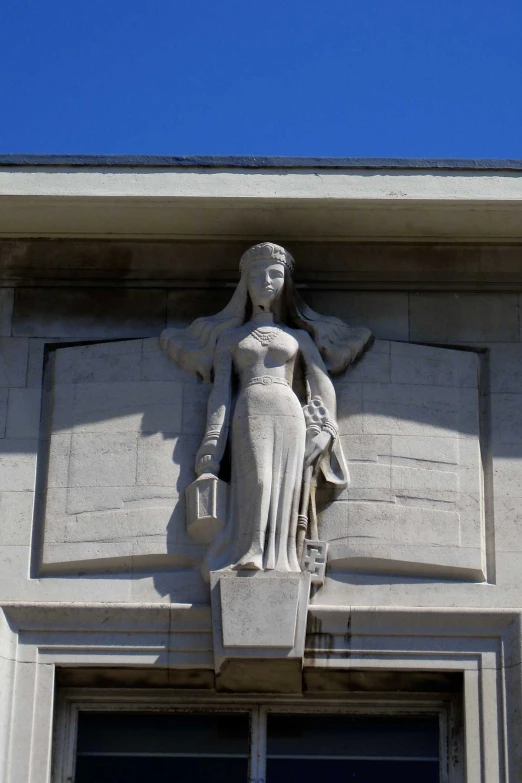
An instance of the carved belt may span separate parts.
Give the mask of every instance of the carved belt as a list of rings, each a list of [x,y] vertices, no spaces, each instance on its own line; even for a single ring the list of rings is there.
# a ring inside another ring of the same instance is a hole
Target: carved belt
[[[287,380],[283,378],[279,377],[265,376],[253,377],[248,383],[246,387],[256,384],[260,384],[268,386],[274,383],[281,384],[286,386],[290,386]]]

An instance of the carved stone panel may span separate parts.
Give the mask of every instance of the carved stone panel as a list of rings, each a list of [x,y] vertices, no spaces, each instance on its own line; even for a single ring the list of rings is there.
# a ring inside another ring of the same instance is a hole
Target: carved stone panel
[[[337,496],[322,493],[323,506],[319,519],[319,536],[329,542],[329,566],[334,569],[374,573],[378,572],[484,580],[485,560],[483,485],[480,444],[478,357],[472,352],[392,342],[378,341],[365,355],[357,366],[336,380],[340,434],[351,477],[350,486]]]
[[[42,572],[63,572],[199,567],[206,548],[187,534],[185,518],[185,490],[194,480],[194,460],[205,426],[206,402],[210,388],[182,370],[162,351],[156,338],[58,348],[49,364],[38,468],[41,496],[35,519],[42,543]],[[378,341],[365,353],[357,365],[335,379],[340,436],[352,483],[339,494],[318,487],[319,539],[328,542],[328,569],[336,570],[474,579],[484,579],[484,522],[479,430],[478,364],[474,352]]]
[[[160,348],[158,338],[151,338],[56,349],[48,375],[48,402],[43,445],[39,471],[45,470],[45,456],[48,460],[40,515],[43,528],[42,569],[49,570],[124,568],[185,567],[199,564],[203,549],[187,536],[185,529],[185,489],[193,479],[194,458],[204,427],[206,402],[210,388],[176,366]]]

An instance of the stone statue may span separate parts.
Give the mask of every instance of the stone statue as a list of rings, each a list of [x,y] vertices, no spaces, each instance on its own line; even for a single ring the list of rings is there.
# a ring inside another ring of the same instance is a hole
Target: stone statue
[[[196,457],[195,473],[199,476],[218,476],[227,441],[230,437],[231,483],[226,524],[206,551],[205,571],[225,568],[300,572],[298,521],[306,518],[311,486],[320,472],[327,482],[342,487],[348,483],[348,474],[338,435],[335,391],[328,373],[340,373],[353,363],[372,339],[369,329],[349,327],[337,318],[318,315],[303,302],[293,284],[294,259],[283,247],[266,242],[248,249],[240,260],[241,279],[228,305],[217,315],[200,318],[184,329],[166,329],[161,336],[162,347],[187,371],[197,372],[205,382],[213,383],[208,403],[206,431]],[[293,389],[300,375],[305,381],[302,401]]]

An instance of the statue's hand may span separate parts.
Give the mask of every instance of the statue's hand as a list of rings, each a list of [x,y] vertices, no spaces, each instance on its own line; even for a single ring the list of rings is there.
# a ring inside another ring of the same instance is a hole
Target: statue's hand
[[[220,467],[220,463],[215,461],[214,457],[211,455],[201,455],[203,456],[196,461],[195,471],[198,477],[203,474],[208,473],[218,476],[219,471]]]
[[[305,468],[315,464],[320,457],[328,448],[332,439],[332,435],[329,431],[323,430],[307,440],[305,451]]]
[[[216,457],[217,446],[218,442],[216,438],[205,438],[196,455],[195,466],[195,471],[198,477],[199,476],[205,473],[210,473],[216,475],[219,473],[220,464]]]

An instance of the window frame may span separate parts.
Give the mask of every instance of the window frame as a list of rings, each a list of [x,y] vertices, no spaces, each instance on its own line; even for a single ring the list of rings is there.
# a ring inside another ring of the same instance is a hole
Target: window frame
[[[450,694],[437,694],[341,693],[336,696],[288,697],[247,695],[225,696],[142,688],[131,689],[63,688],[58,694],[54,736],[52,783],[72,783],[75,774],[76,746],[79,713],[83,711],[102,712],[221,712],[249,713],[250,719],[249,783],[261,783],[266,780],[267,715],[271,713],[379,715],[394,716],[437,715],[439,720],[439,747],[440,783],[463,783],[462,743],[454,738],[460,736],[459,711],[456,698]]]

